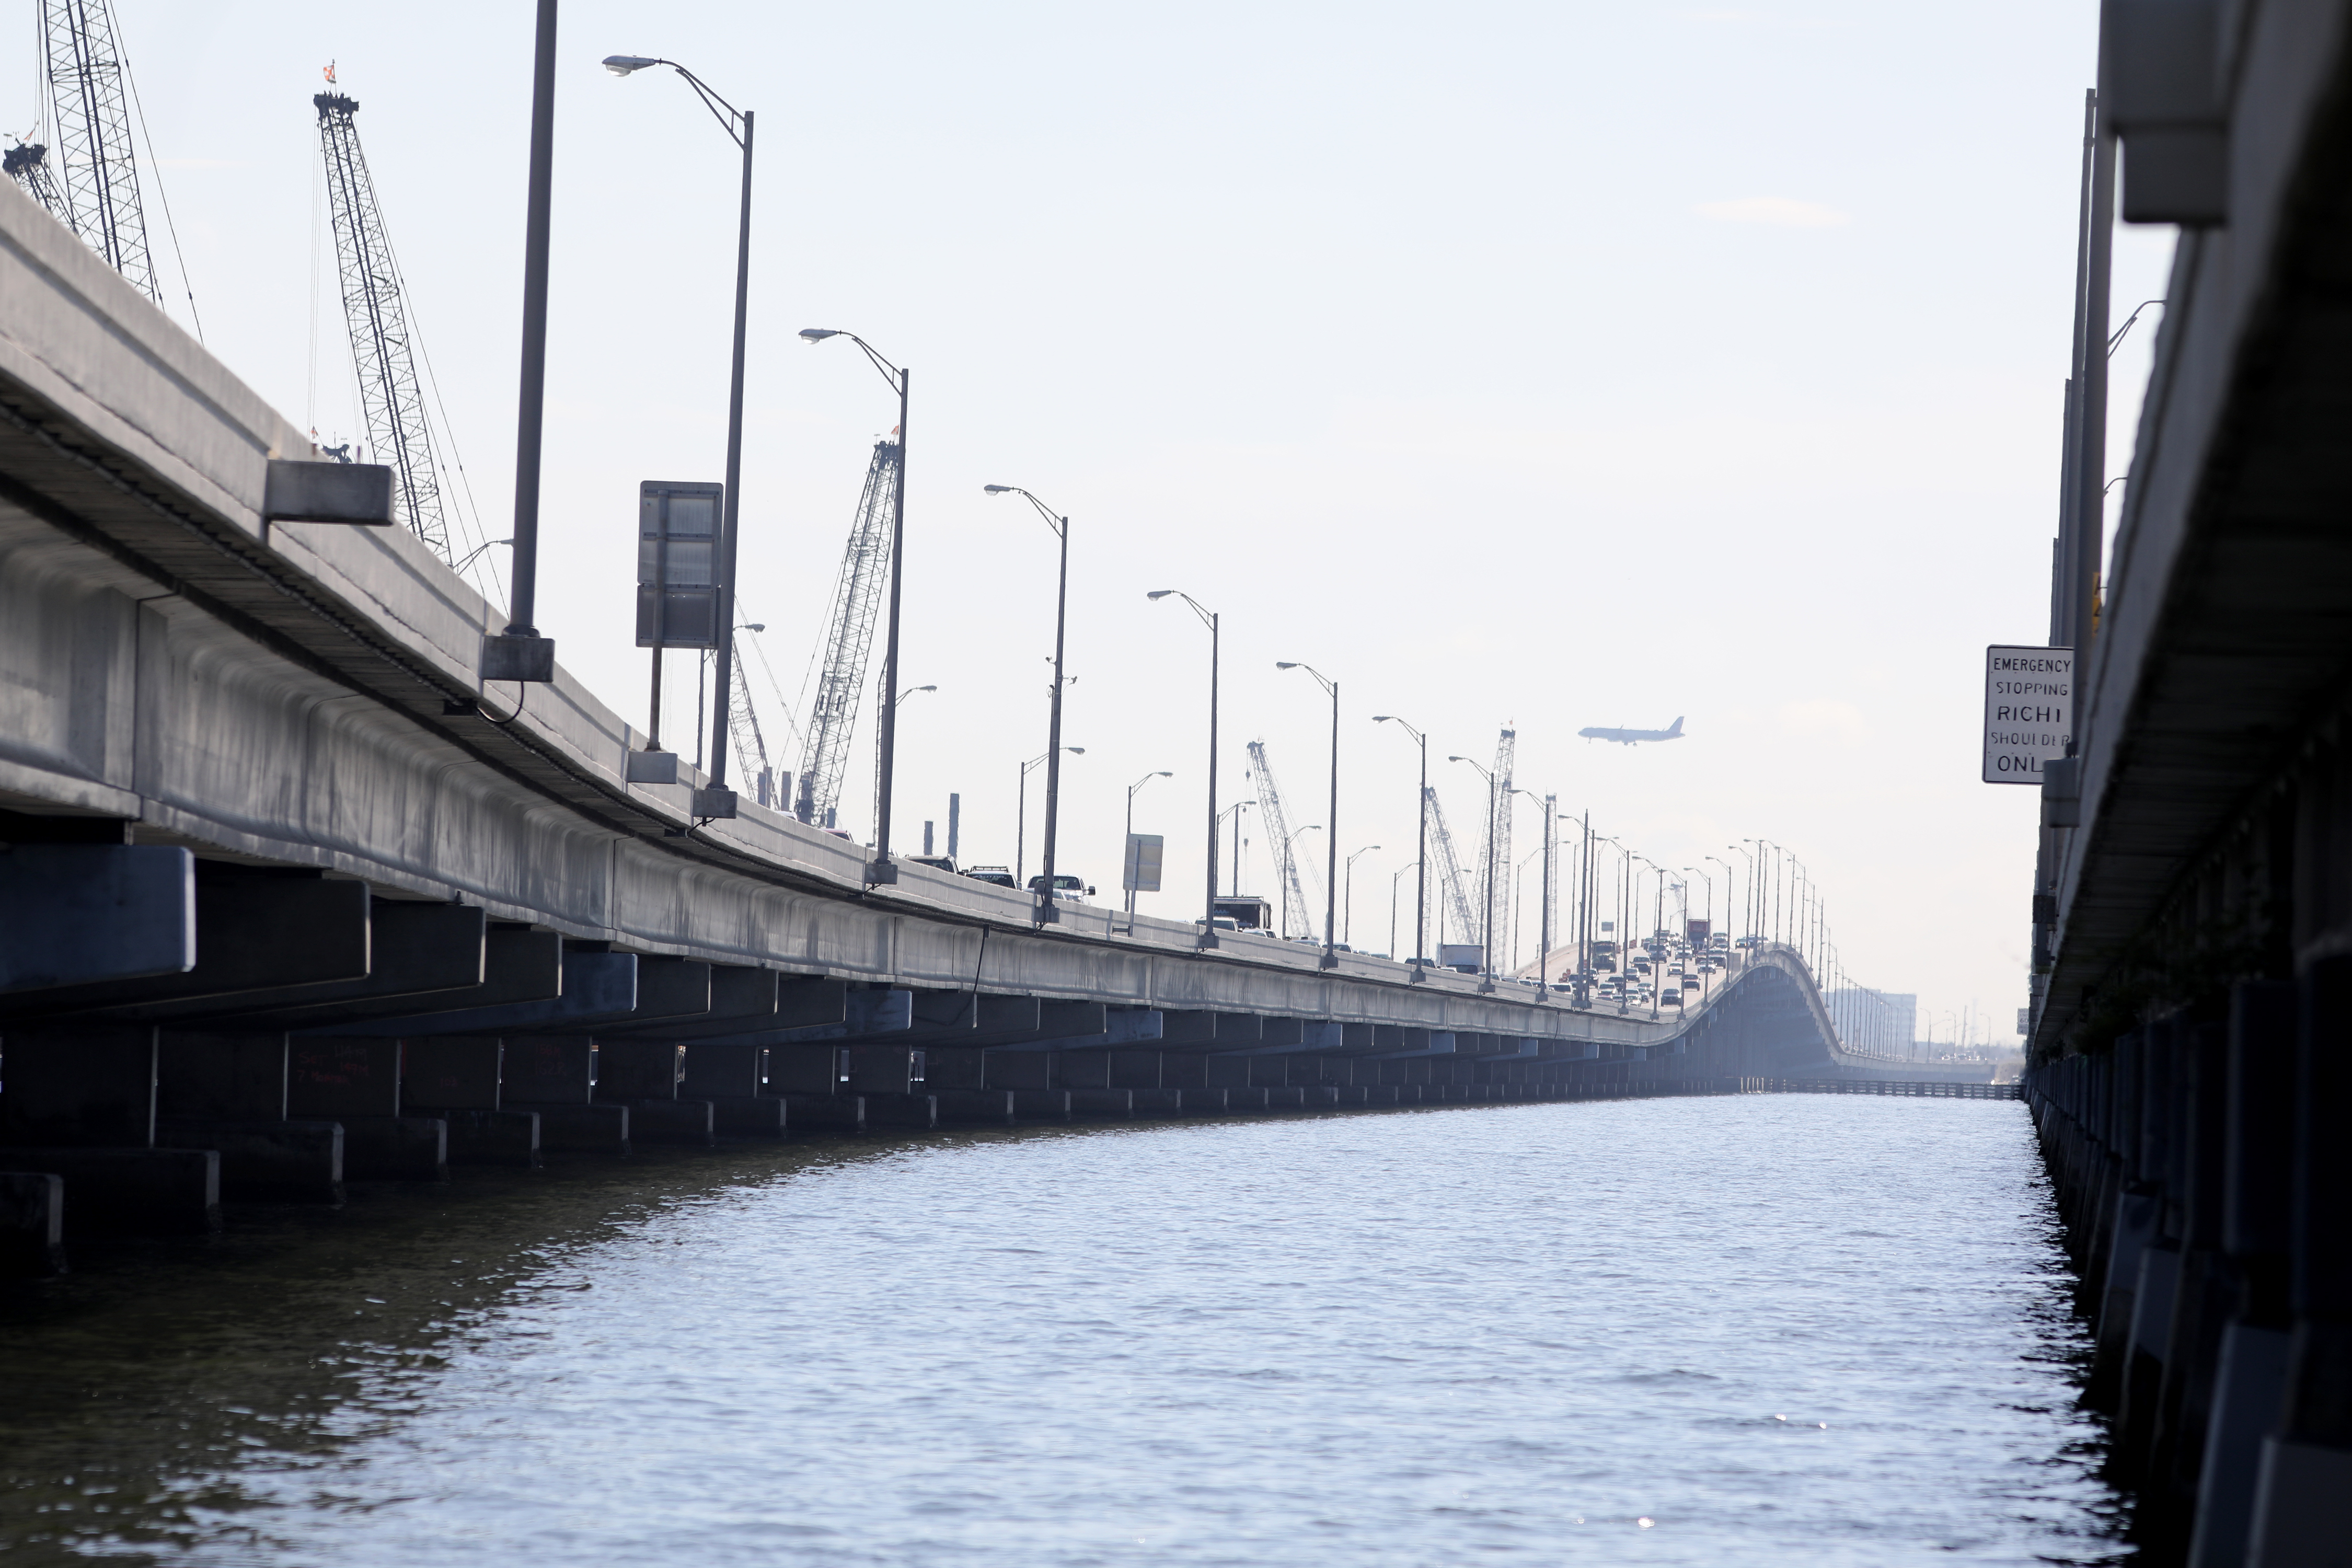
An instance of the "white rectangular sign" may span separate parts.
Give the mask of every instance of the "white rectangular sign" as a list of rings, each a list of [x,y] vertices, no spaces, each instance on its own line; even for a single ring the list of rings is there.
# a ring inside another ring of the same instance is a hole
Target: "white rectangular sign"
[[[1123,889],[1132,891],[1160,891],[1164,847],[1164,836],[1129,834],[1123,874]]]
[[[2071,742],[2075,661],[2074,650],[2064,647],[1995,645],[1987,648],[1981,780],[1986,783],[2040,784],[2043,762],[2063,756]]]

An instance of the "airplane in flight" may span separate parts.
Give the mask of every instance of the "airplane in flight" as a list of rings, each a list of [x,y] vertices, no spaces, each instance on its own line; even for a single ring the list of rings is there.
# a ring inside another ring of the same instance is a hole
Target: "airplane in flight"
[[[1643,742],[1662,742],[1683,738],[1684,717],[1678,715],[1666,730],[1640,730],[1615,728],[1588,727],[1579,731],[1580,737],[1625,744],[1629,746]]]

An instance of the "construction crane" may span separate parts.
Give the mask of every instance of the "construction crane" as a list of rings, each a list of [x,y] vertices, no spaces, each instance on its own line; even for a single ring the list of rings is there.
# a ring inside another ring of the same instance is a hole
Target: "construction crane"
[[[1512,814],[1516,742],[1516,731],[1507,727],[1501,730],[1491,777],[1492,842],[1482,884],[1490,921],[1485,929],[1496,936],[1507,949],[1512,944],[1506,934],[1513,931],[1512,887],[1513,856]],[[1496,955],[1488,954],[1489,968],[1500,968]]]
[[[1479,933],[1456,849],[1433,786],[1424,786],[1437,860],[1439,912],[1443,942],[1443,920],[1449,905],[1459,940],[1465,941]]]
[[[1263,740],[1253,740],[1246,744],[1258,805],[1265,829],[1276,846],[1278,884],[1282,892],[1281,934],[1286,939],[1297,932],[1311,934],[1310,909],[1293,850],[1292,832]],[[1293,910],[1299,912],[1295,925]]]
[[[415,347],[401,280],[356,130],[356,100],[328,91],[314,96],[345,312],[367,438],[374,457],[394,468],[395,515],[446,561],[454,561],[444,515],[442,483],[416,368]]]
[[[758,803],[765,807],[776,805],[773,773],[751,700],[748,679],[734,682],[730,701],[730,728],[734,755],[740,760],[757,756],[758,769],[755,778],[755,793]],[[746,670],[740,639],[735,639],[734,668]]]
[[[894,433],[877,443],[835,590],[827,639],[822,650],[814,700],[807,706],[794,816],[803,822],[831,827],[843,784],[876,622],[888,576],[892,517],[901,473],[901,448]]]
[[[122,276],[161,306],[160,289],[149,250],[130,121],[129,83],[110,0],[41,0],[40,16],[49,100],[47,116],[58,161],[54,180],[47,178],[47,148],[34,143],[8,153],[6,170]]]

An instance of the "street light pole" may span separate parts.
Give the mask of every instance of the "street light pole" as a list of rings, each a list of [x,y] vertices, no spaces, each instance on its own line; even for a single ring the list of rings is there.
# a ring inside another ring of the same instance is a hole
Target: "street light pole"
[[[1026,886],[1022,874],[1024,868],[1025,845],[1025,784],[1027,773],[1041,763],[1047,762],[1051,753],[1046,753],[1024,763],[1021,769],[1017,802],[1015,881],[1024,889]],[[1086,748],[1080,747],[1064,748],[1076,754],[1083,754]],[[1049,880],[1048,890],[1052,888]]]
[[[1374,722],[1394,722],[1413,738],[1419,749],[1420,771],[1417,800],[1419,821],[1414,868],[1417,873],[1416,940],[1412,981],[1416,984],[1425,980],[1425,947],[1427,827],[1429,793],[1427,780],[1427,739],[1423,732],[1401,718],[1391,715],[1376,715]],[[1391,952],[1395,943],[1392,931]]]
[[[1227,816],[1234,818],[1234,847],[1231,858],[1231,879],[1230,896],[1238,897],[1238,873],[1241,857],[1241,812],[1258,804],[1254,800],[1235,803],[1219,815],[1218,823]],[[1212,886],[1211,892],[1210,921],[1213,926],[1215,896]],[[1218,825],[1213,822],[1211,837],[1213,843]]]
[[[1045,881],[1044,893],[1032,915],[1035,924],[1055,923],[1058,920],[1054,884],[1058,813],[1058,787],[1066,620],[1066,594],[1069,519],[1050,510],[1032,493],[1018,486],[984,485],[985,494],[1018,493],[1027,499],[1055,533],[1059,543],[1055,644],[1053,658],[1054,682],[1050,704],[1045,817],[1043,835],[1042,872]]]
[[[1354,860],[1365,853],[1379,849],[1382,847],[1375,844],[1363,847],[1348,857],[1346,862],[1347,890],[1343,900],[1345,908],[1342,941],[1352,949],[1352,868]]]
[[[1132,826],[1132,804],[1136,793],[1153,777],[1173,777],[1170,771],[1155,771],[1145,775],[1128,787],[1126,795],[1125,839],[1123,845],[1122,881],[1127,883],[1127,912],[1130,935],[1135,916],[1137,889],[1134,885],[1140,868],[1139,858],[1136,856]]]
[[[1215,887],[1217,869],[1217,825],[1221,816],[1217,805],[1217,768],[1221,637],[1219,614],[1206,610],[1188,595],[1177,590],[1149,591],[1147,598],[1155,601],[1172,595],[1182,599],[1207,626],[1212,637],[1212,658],[1208,741],[1205,901],[1199,946],[1210,950],[1219,945],[1215,932]]]
[[[1742,929],[1740,935],[1743,939],[1754,933],[1753,911],[1758,882],[1757,864],[1754,856],[1738,845],[1727,845],[1730,852],[1741,854],[1748,870],[1748,898],[1740,904]],[[1753,951],[1735,948],[1741,952]]]
[[[1389,951],[1392,961],[1397,942],[1398,930],[1397,902],[1402,876],[1406,871],[1416,869],[1418,866],[1417,862],[1410,866],[1400,868],[1392,876],[1391,910],[1391,939]]]
[[[1339,883],[1337,811],[1339,768],[1339,685],[1310,666],[1292,661],[1277,661],[1277,669],[1303,668],[1328,691],[1332,704],[1329,800],[1327,826],[1327,907],[1325,951],[1319,962],[1319,968],[1331,969],[1338,967],[1337,951],[1336,908]]]
[[[1557,797],[1538,796],[1530,790],[1513,785],[1507,787],[1508,795],[1523,795],[1538,804],[1543,809],[1542,887],[1539,895],[1538,1005],[1549,999],[1547,963],[1549,948],[1549,932],[1553,826]],[[1518,923],[1524,900],[1514,892],[1513,900],[1512,962],[1517,961],[1516,939],[1521,929]],[[1527,860],[1536,858],[1533,851],[1520,862],[1520,879]]]
[[[728,429],[719,557],[715,577],[715,628],[732,627],[739,550],[742,419],[747,346],[749,252],[755,118],[751,110],[736,109],[682,64],[661,58],[614,56],[604,60],[607,68],[622,78],[650,66],[667,65],[689,84],[742,153]],[[695,792],[690,811],[706,819],[736,816],[736,793],[725,788],[731,721],[732,635],[715,636],[712,649],[714,697],[708,788]]]
[[[894,488],[883,690],[897,692],[899,670],[901,592],[910,372],[890,363],[857,334],[838,329],[803,329],[798,335],[812,344],[835,337],[849,337],[893,387],[898,401],[897,484]],[[895,785],[896,702],[879,714],[875,854],[863,877],[868,886],[894,884],[898,878],[891,859],[891,826]]]

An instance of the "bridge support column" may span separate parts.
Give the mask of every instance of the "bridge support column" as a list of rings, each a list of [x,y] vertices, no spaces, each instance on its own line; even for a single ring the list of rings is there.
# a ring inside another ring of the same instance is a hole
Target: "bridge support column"
[[[0,1150],[0,1161],[15,1173],[60,1178],[62,1195],[72,1203],[60,1228],[63,1240],[88,1235],[166,1236],[206,1233],[219,1228],[219,1154],[210,1150],[80,1147],[16,1147]]]
[[[1119,1055],[1151,1058],[1150,1077],[1157,1078],[1157,1052],[1119,1053],[1104,1049],[1076,1049],[1055,1054],[1055,1070],[1070,1099],[1070,1115],[1075,1119],[1124,1120],[1135,1115],[1134,1089],[1113,1083],[1113,1057]]]
[[[402,1108],[405,1115],[444,1121],[446,1159],[451,1163],[535,1167],[540,1163],[540,1121],[536,1112],[501,1108],[502,1039],[494,1037],[452,1035],[407,1038],[399,1042]]]
[[[159,1031],[144,1026],[104,1028],[19,1028],[7,1034],[5,1092],[0,1095],[0,1167],[31,1175],[62,1177],[64,1195],[73,1202],[68,1233],[176,1234],[211,1229],[218,1225],[219,1155],[208,1150],[158,1150],[154,1146]]]
[[[623,1156],[630,1152],[631,1111],[625,1104],[593,1102],[591,1095],[597,1052],[587,1036],[527,1036],[505,1039],[501,1061],[500,1108],[537,1114],[541,1152]]]
[[[0,1279],[39,1278],[61,1272],[65,1266],[62,1223],[64,1190],[62,1177],[44,1173],[0,1171]],[[5,1164],[5,1154],[0,1154],[0,1164]]]
[[[757,1046],[736,1044],[689,1044],[684,1048],[682,1074],[678,1086],[679,1102],[706,1101],[711,1106],[714,1131],[731,1136],[776,1139],[785,1134],[787,1109],[781,1098],[763,1094],[766,1050]]]
[[[213,1150],[219,1155],[222,1196],[234,1200],[342,1203],[346,1136],[339,1121],[287,1118],[289,1047],[286,1036],[188,1036],[166,1032],[162,1040],[157,1142],[164,1147]]]
[[[160,1031],[149,1026],[99,1028],[11,1028],[5,1036],[5,1093],[0,1095],[0,1143],[144,1149],[153,1144]]]
[[[1014,1093],[1006,1089],[938,1089],[933,1093],[938,1121],[1011,1126],[1014,1120]]]
[[[2294,1313],[2282,1426],[2263,1444],[2249,1561],[2264,1568],[2317,1568],[2344,1561],[2345,1499],[2352,1494],[2352,1253],[2343,1245],[2343,1217],[2352,1211],[2352,1143],[2344,1133],[2352,1121],[2352,1068],[2343,1046],[2352,1026],[2352,957],[2315,961],[2304,976],[2294,1101],[2296,1124],[2290,1293]]]
[[[441,1181],[446,1178],[447,1129],[440,1118],[402,1115],[400,1040],[382,1037],[296,1037],[290,1038],[287,1101],[289,1117],[299,1120],[331,1120],[344,1127],[343,1168],[346,1180]]]
[[[680,1098],[680,1081],[686,1071],[686,1046],[671,1041],[597,1038],[596,1101],[625,1105],[629,1111],[629,1136],[633,1143],[710,1147],[714,1141],[717,1110],[710,1100]],[[753,1069],[745,1063],[742,1075],[748,1081]]]
[[[2296,988],[2288,983],[2243,983],[2233,990],[2230,1029],[2222,1216],[2222,1245],[2243,1287],[2238,1310],[2222,1333],[2200,1479],[2189,1568],[2227,1568],[2245,1561],[2264,1439],[2279,1427],[2288,1366],[2292,1317],[2290,1285],[2294,1170]]]
[[[1113,1050],[1107,1053],[1106,1082],[1103,1087],[1139,1090],[1181,1088],[1181,1084],[1165,1080],[1163,1063],[1167,1053],[1156,1050]]]

